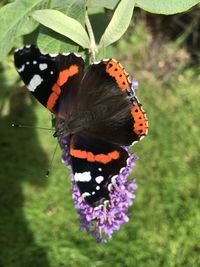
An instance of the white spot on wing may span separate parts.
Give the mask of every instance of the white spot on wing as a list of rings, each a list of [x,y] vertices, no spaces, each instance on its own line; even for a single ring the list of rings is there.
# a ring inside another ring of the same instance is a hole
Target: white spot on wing
[[[23,66],[22,64],[21,68],[17,68],[17,70],[19,73],[22,72],[25,68],[24,64]]]
[[[31,45],[27,45],[24,47],[29,48],[31,47]]]
[[[25,48],[23,47],[19,47],[21,48],[15,49],[15,52],[17,52]]]
[[[29,63],[31,62],[26,62],[27,65],[31,64]]]
[[[104,180],[104,177],[103,176],[99,176],[95,178],[96,182],[99,184]]]
[[[94,61],[93,64],[97,64],[101,63],[101,61]]]
[[[129,165],[130,161],[131,161],[129,157],[126,161],[127,165]]]
[[[52,57],[55,57],[59,55],[55,53],[55,54],[52,53],[48,54]]]
[[[34,66],[36,63],[37,65],[37,61],[33,61]]]
[[[94,208],[95,211],[100,210],[104,207],[102,204]]]
[[[91,195],[89,192],[86,192],[82,194],[83,199],[84,198]]]
[[[42,63],[38,65],[40,66],[39,67],[42,72],[44,70],[47,69],[48,65],[46,63]]]
[[[99,171],[102,171],[102,168],[98,168]]]
[[[92,195],[95,195],[95,191],[94,192],[93,190]]]
[[[104,206],[109,205],[109,201],[107,200],[106,200],[102,203],[104,203]]]
[[[75,173],[74,178],[76,182],[89,182],[92,178],[90,172],[84,172],[82,173]]]
[[[51,71],[50,74],[53,74],[55,72]]]
[[[109,184],[108,187],[108,191],[111,191],[112,187],[112,184]]]
[[[96,190],[100,190],[100,186],[96,186]]]
[[[111,180],[112,184],[115,184],[116,182],[117,175],[116,175],[112,177]]]
[[[120,173],[122,173],[125,169],[125,167],[124,167],[120,169]]]
[[[77,57],[81,57],[82,56],[76,53],[73,54]]]
[[[38,86],[42,83],[43,79],[39,76],[41,75],[35,74],[30,81],[28,86],[26,87],[30,90],[28,91],[34,92]]]
[[[138,141],[134,141],[131,145],[133,145],[137,143],[138,143]],[[140,139],[141,141],[141,138]]]

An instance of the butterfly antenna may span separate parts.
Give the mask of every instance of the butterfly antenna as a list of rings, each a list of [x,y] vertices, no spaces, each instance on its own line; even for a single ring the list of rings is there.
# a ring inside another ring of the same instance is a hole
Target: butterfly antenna
[[[52,157],[50,163],[49,168],[46,173],[46,177],[49,177],[50,172],[52,168],[54,159],[57,151],[58,145],[59,144],[57,141]]]
[[[12,126],[13,127],[14,127],[18,128],[16,127],[21,128],[29,128],[42,130],[53,131],[55,130],[52,128],[40,127],[28,125],[24,125],[18,124],[13,123]]]
[[[25,128],[37,129],[41,130],[54,131],[54,129],[53,128],[39,127],[28,125],[16,124],[14,123],[13,122],[12,127]],[[58,141],[57,143],[54,150],[50,163],[49,168],[46,172],[46,177],[48,177],[50,173],[50,171],[52,167],[55,156],[57,149],[58,145]]]

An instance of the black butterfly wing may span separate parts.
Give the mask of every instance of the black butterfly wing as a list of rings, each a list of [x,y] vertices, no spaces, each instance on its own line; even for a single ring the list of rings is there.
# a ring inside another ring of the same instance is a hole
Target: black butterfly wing
[[[130,145],[134,142],[140,140],[147,132],[147,121],[145,113],[144,113],[140,104],[135,96],[130,100],[129,96],[127,92],[132,90],[128,75],[119,63],[112,59],[110,60],[105,60],[89,66],[82,80],[79,92],[77,96],[72,115],[66,123],[68,128],[71,128],[74,133],[81,133],[89,136],[120,145]]]
[[[103,141],[99,139],[85,137],[78,135],[74,135],[71,140],[70,154],[72,166],[75,182],[76,182],[82,196],[89,205],[95,207],[101,204],[106,200],[109,200],[109,193],[110,187],[122,169],[126,167],[128,163],[129,155],[127,151],[119,146]]]
[[[77,93],[81,80],[83,76],[84,68],[84,62],[82,58],[72,53],[64,54],[52,54],[42,53],[39,49],[32,45],[30,46],[26,46],[21,49],[17,49],[14,56],[14,60],[16,68],[18,72],[25,84],[28,89],[40,103],[41,103],[60,118],[64,118],[68,112],[70,105],[74,99]]]

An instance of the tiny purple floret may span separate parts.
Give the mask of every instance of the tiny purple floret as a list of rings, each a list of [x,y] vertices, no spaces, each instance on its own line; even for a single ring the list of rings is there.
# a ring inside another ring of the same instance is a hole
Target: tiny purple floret
[[[134,89],[134,91],[138,89],[139,85],[139,82],[133,79],[131,83],[131,87],[133,91]]]

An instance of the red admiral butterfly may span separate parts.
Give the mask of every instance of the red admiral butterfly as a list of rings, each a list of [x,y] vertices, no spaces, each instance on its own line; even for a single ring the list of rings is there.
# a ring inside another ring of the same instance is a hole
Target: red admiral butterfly
[[[70,136],[70,153],[72,168],[76,182],[83,197],[88,204],[94,207],[109,199],[109,185],[113,180],[127,164],[129,156],[124,146],[128,146],[140,140],[147,134],[148,126],[146,115],[134,92],[128,75],[120,63],[113,59],[106,59],[99,62],[95,62],[84,70],[84,60],[78,55],[73,53],[53,54],[42,53],[39,49],[32,45],[21,49],[17,49],[15,53],[15,65],[19,74],[30,92],[35,96],[38,101],[55,114],[58,120],[54,136],[61,138],[66,136]]]

